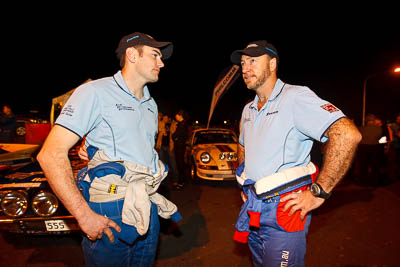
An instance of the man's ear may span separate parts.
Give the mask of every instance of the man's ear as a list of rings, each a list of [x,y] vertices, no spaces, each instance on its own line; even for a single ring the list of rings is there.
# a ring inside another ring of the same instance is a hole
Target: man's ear
[[[272,60],[271,58],[269,63],[270,67],[271,72],[272,71],[276,71],[277,69],[277,60],[276,58],[272,58]]]
[[[138,51],[134,47],[130,47],[126,49],[126,55],[127,61],[128,59],[131,63],[135,63],[138,56]]]

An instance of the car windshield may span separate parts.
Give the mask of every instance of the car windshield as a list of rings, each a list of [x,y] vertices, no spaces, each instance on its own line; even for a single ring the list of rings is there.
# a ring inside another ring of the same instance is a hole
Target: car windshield
[[[204,144],[227,143],[237,143],[236,139],[233,134],[229,133],[217,132],[198,132],[195,137],[193,145]]]

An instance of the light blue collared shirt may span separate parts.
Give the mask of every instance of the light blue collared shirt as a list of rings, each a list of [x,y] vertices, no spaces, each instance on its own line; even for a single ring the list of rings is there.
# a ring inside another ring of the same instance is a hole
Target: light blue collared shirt
[[[262,178],[284,169],[299,166],[306,166],[310,161],[310,153],[314,139],[323,142],[327,141],[327,137],[322,136],[332,123],[345,116],[340,110],[328,102],[319,98],[316,94],[307,87],[286,84],[278,79],[270,96],[265,105],[258,112],[257,105],[260,98],[256,95],[254,100],[246,105],[243,110],[241,121],[241,133],[239,139],[240,144],[245,148],[245,176],[256,181]]]
[[[127,160],[140,165],[147,166],[155,173],[157,169],[158,155],[154,148],[155,144],[155,137],[158,127],[158,109],[156,103],[150,95],[146,85],[143,90],[143,96],[141,100],[131,93],[126,84],[120,71],[113,76],[104,78],[89,82],[78,87],[71,96],[63,108],[61,113],[55,123],[72,131],[81,137],[86,136],[86,144],[95,146],[104,150],[109,157],[113,160]]]

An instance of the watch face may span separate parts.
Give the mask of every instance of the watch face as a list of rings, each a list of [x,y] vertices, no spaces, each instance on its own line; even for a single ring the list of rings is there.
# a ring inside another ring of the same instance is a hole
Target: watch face
[[[317,184],[312,184],[310,188],[311,193],[315,196],[319,196],[320,194],[320,189]]]

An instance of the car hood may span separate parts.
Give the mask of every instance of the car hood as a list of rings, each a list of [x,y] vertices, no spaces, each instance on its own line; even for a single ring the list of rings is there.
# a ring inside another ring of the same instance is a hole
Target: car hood
[[[220,153],[225,152],[236,152],[237,148],[237,145],[235,144],[225,144],[219,143],[221,144],[202,144],[194,146],[194,150],[197,151],[202,150],[200,151],[211,153],[209,154],[213,156],[215,154],[219,155]]]
[[[38,163],[34,162],[30,164],[18,169],[14,171],[9,172],[0,177],[0,189],[7,189],[30,188],[48,188],[49,186],[46,178]]]

